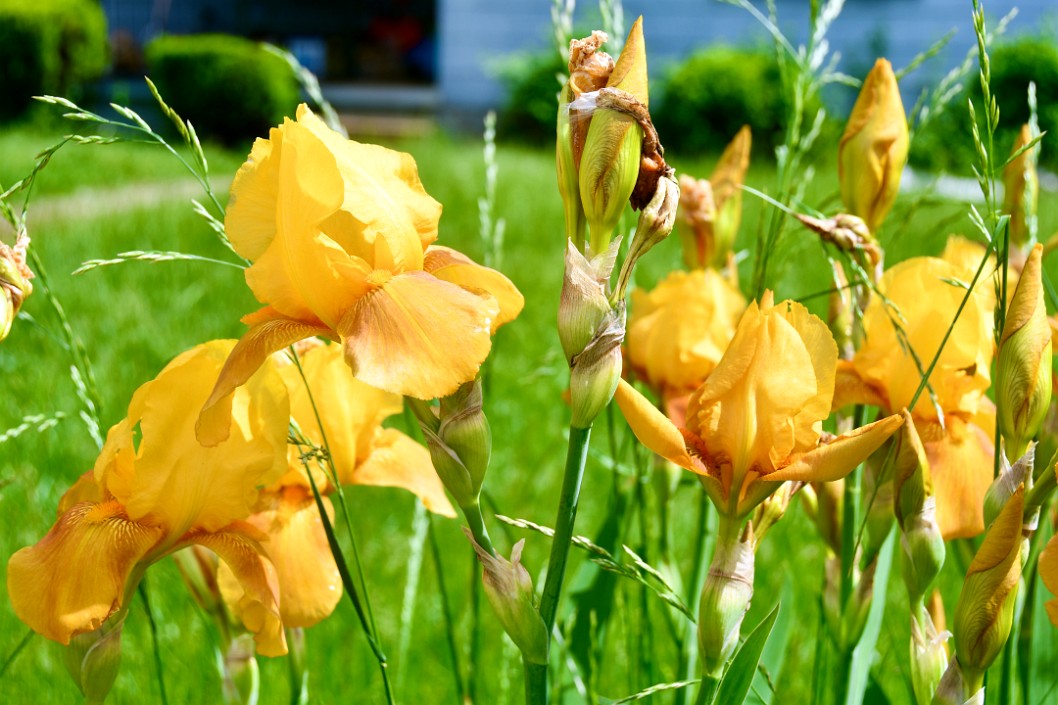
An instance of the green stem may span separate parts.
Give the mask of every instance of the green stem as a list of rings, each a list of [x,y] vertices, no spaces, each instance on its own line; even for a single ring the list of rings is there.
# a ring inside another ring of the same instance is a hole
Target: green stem
[[[696,541],[694,551],[694,561],[686,598],[696,622],[698,614],[699,598],[704,583],[708,565],[709,544],[708,539],[708,518],[710,503],[709,496],[704,492],[700,492]],[[684,631],[679,680],[692,680],[697,669],[698,655],[697,627],[695,623],[688,623]],[[679,688],[675,694],[674,705],[686,705],[690,696],[690,688]]]
[[[720,683],[720,679],[711,677],[707,675],[703,675],[696,700],[694,705],[710,705],[714,700]]]
[[[547,573],[540,603],[539,610],[548,634],[552,634],[573,533],[581,485],[587,458],[591,427],[583,428],[571,426],[570,430],[566,462]],[[548,669],[546,664],[541,665],[526,663],[526,705],[548,705]]]
[[[167,693],[164,680],[164,670],[161,657],[157,626],[151,607],[146,582],[146,576],[139,583],[137,590],[147,616],[151,634],[154,660],[161,701],[162,705],[168,705]]]
[[[476,542],[493,557],[497,555],[489,537],[480,506],[479,502],[474,502],[473,504],[461,507],[469,528]]]
[[[452,671],[455,687],[457,705],[460,705],[465,702],[467,693],[461,676],[462,670],[459,657],[459,649],[456,640],[455,627],[447,589],[444,581],[443,560],[431,517],[428,532],[428,537],[435,568],[441,600],[442,612],[446,628],[446,635],[452,663]]]
[[[22,651],[29,643],[35,634],[33,630],[29,629],[7,657],[0,668],[0,678],[2,678],[6,673]]]

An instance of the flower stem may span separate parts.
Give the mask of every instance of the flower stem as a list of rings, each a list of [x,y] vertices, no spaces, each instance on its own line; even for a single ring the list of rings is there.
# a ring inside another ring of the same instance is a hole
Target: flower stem
[[[548,634],[552,634],[573,533],[581,485],[587,458],[591,427],[583,428],[570,426],[567,456],[547,573],[539,609]],[[526,705],[546,705],[548,701],[548,669],[546,664],[539,665],[526,663]]]
[[[708,517],[710,502],[709,496],[704,492],[700,492],[699,510],[693,568],[687,592],[687,599],[692,611],[697,619],[699,601],[698,599],[704,584],[708,563],[707,555],[709,550],[708,533]],[[679,680],[690,680],[694,678],[698,660],[697,628],[695,623],[689,623],[684,631],[684,639],[681,668]],[[690,688],[679,688],[675,695],[675,705],[686,705],[690,696]]]
[[[479,502],[474,502],[473,504],[461,507],[469,528],[476,542],[491,555],[495,557],[496,553],[489,536],[484,521]]]

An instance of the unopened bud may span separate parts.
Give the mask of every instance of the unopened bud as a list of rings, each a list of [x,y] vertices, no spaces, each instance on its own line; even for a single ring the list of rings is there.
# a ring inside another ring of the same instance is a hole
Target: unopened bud
[[[934,497],[929,463],[913,420],[905,408],[904,413],[905,422],[897,438],[893,453],[894,489],[894,513],[901,530],[901,545],[904,551],[903,576],[912,605],[921,601],[943,565],[946,551],[942,535],[936,520],[936,501]]]
[[[468,507],[476,504],[490,462],[492,443],[490,425],[483,411],[480,378],[460,386],[455,393],[440,400],[440,405],[436,409],[424,401],[408,399],[409,404],[419,421],[428,445],[434,467],[442,482],[461,507]]]
[[[1036,244],[1028,257],[1009,305],[1000,341],[996,378],[997,420],[1011,456],[1015,458],[1023,454],[1028,443],[1039,431],[1047,412],[1052,393],[1052,349],[1050,325],[1047,320],[1042,281],[1042,245]]]
[[[841,573],[840,561],[834,557],[827,560],[823,600],[823,611],[830,635],[840,652],[848,652],[859,642],[865,628],[873,597],[874,577],[878,561],[871,562],[862,572],[855,576],[855,587],[846,603],[842,605],[840,593]]]
[[[572,412],[571,425],[576,428],[588,428],[612,399],[621,376],[623,361],[621,345],[625,335],[625,325],[624,306],[623,301],[612,314],[596,332],[595,336],[583,351],[572,358],[570,369],[570,403]]]
[[[1033,476],[1036,445],[1031,443],[1025,453],[1011,466],[1004,453],[1001,457],[1001,465],[1000,474],[995,478],[986,491],[984,499],[984,516],[985,526],[990,526],[999,515],[1010,499],[1021,486],[1031,486]]]
[[[809,229],[819,235],[822,240],[833,245],[840,250],[860,259],[868,272],[872,274],[876,281],[881,277],[883,266],[883,252],[864,221],[855,215],[839,214],[831,218],[817,218],[801,214],[795,214],[798,220]]]
[[[222,689],[225,705],[256,705],[258,701],[260,680],[259,667],[256,659],[253,635],[248,633],[235,635],[228,645],[227,649],[221,658],[222,668]]]
[[[627,203],[632,195],[639,177],[644,133],[636,118],[626,112],[607,108],[598,108],[592,115],[583,150],[577,162],[579,166],[579,188],[583,209],[590,233],[590,240],[593,251],[599,252],[607,248]],[[646,55],[641,18],[633,25],[617,63],[607,80],[606,87],[617,89],[646,108],[648,100]]]
[[[440,400],[440,423],[438,434],[445,445],[457,455],[470,477],[470,481],[476,497],[483,483],[491,459],[492,441],[490,424],[483,410],[483,401],[480,377],[464,384],[453,394]]]
[[[1036,165],[1038,146],[1024,151],[1004,167],[1003,178],[1005,188],[1003,210],[1010,215],[1010,238],[1014,245],[1021,246],[1029,239],[1029,221],[1035,216],[1038,205],[1039,184]],[[1032,133],[1029,125],[1025,124],[1021,128],[1012,149],[1012,154],[1029,144],[1032,138]]]
[[[624,299],[626,289],[634,268],[639,259],[656,245],[668,237],[674,225],[680,195],[679,188],[675,180],[669,177],[659,178],[654,196],[641,211],[628,255],[623,262],[617,286],[611,296],[611,301],[619,301]]]
[[[888,444],[884,444],[865,461],[861,490],[862,506],[867,507],[862,545],[863,553],[861,559],[864,564],[870,564],[875,561],[891,531],[894,523],[893,501],[894,489],[892,466],[892,457],[889,453]]]
[[[751,521],[754,528],[756,541],[758,545],[768,531],[784,516],[795,493],[802,489],[804,483],[792,481],[783,483],[754,509]]]
[[[85,698],[86,703],[103,703],[112,687],[120,670],[121,650],[121,639],[124,621],[124,614],[120,618],[109,621],[99,628],[90,632],[79,634],[71,638],[69,645],[63,648],[63,660],[67,669]]]
[[[902,171],[907,160],[909,145],[907,121],[895,75],[889,62],[884,59],[879,59],[864,81],[839,144],[839,176],[842,198],[849,212],[863,219],[872,233],[877,231],[893,204],[897,195]]]
[[[930,703],[949,662],[949,658],[946,643],[951,634],[945,631],[938,633],[927,610],[921,604],[917,609],[917,614],[912,614],[910,650],[911,679],[917,705],[926,705]]]
[[[530,663],[546,665],[549,641],[546,626],[533,603],[533,587],[531,577],[520,561],[525,541],[520,539],[513,547],[510,562],[500,556],[493,556],[475,542],[470,530],[463,528],[483,566],[482,580],[486,596],[503,628]]]
[[[706,675],[718,677],[732,657],[738,644],[742,622],[749,608],[753,593],[755,555],[752,528],[750,523],[742,537],[729,540],[718,540],[712,562],[701,594],[698,624],[698,634],[700,654]]]
[[[953,629],[957,656],[963,672],[963,679],[973,687],[992,664],[1009,637],[1022,566],[1022,535],[1024,488],[1019,488],[1010,498],[988,530],[982,543],[968,569],[954,613]]]

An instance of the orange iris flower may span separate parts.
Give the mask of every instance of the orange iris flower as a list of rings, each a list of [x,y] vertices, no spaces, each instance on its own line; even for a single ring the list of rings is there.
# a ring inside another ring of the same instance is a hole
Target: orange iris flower
[[[634,290],[626,342],[628,359],[638,376],[661,396],[667,414],[679,423],[689,395],[716,367],[733,336],[739,319],[746,307],[745,297],[716,270],[700,269],[691,272],[673,271],[651,291]]]
[[[126,418],[111,428],[94,470],[85,473],[61,499],[58,521],[41,541],[14,554],[8,563],[7,590],[16,614],[37,633],[66,645],[73,636],[100,628],[109,618],[122,618],[146,567],[173,552],[197,544],[216,553],[238,583],[242,594],[238,607],[255,638],[259,652],[270,657],[287,652],[279,608],[279,588],[275,568],[261,546],[266,536],[247,522],[260,486],[277,480],[286,466],[286,443],[289,406],[283,382],[272,364],[266,364],[229,398],[228,413],[211,416],[206,422],[232,427],[227,441],[205,448],[195,438],[195,425],[201,407],[235,341],[212,341],[179,355],[153,380],[141,386],[132,398]]]
[[[993,478],[993,452],[994,406],[984,395],[990,384],[990,368],[994,351],[993,322],[994,296],[989,282],[979,286],[969,299],[931,375],[930,383],[936,398],[936,406],[925,391],[910,411],[929,460],[937,504],[937,521],[945,539],[975,536],[984,530],[983,497]],[[934,356],[966,291],[954,281],[969,283],[974,273],[963,264],[971,261],[965,243],[947,254],[952,261],[929,257],[911,258],[887,270],[878,286],[897,311],[888,310],[878,296],[872,299],[864,314],[864,343],[852,360],[840,363],[835,408],[852,403],[868,403],[893,411],[908,407],[921,379],[918,365],[899,340],[893,320],[899,321],[906,335],[906,340],[924,369]],[[973,268],[980,264],[980,249]]]
[[[772,292],[766,292],[759,305],[752,302],[740,321],[731,344],[707,380],[690,397],[684,425],[679,428],[623,380],[614,396],[636,436],[655,453],[699,475],[703,486],[720,511],[732,518],[743,517],[787,480],[831,481],[844,477],[902,425],[902,418],[896,414],[826,442],[820,424],[830,413],[838,351],[828,327],[798,303],[785,301],[774,306]]]
[[[299,355],[304,381],[296,366],[285,358],[279,368],[289,393],[291,415],[306,438],[316,445],[329,448],[338,480],[343,484],[390,486],[404,488],[420,497],[428,509],[449,517],[456,516],[433,467],[428,450],[398,430],[381,427],[383,420],[403,410],[401,396],[373,388],[350,376],[338,345],[316,345]],[[282,621],[285,627],[311,627],[329,615],[342,597],[342,582],[328,543],[301,456],[307,449],[293,444],[288,447],[288,472],[260,493],[253,515],[246,520],[267,535],[262,543],[278,572]],[[334,509],[327,495],[335,489],[328,476],[313,459],[307,463],[329,516],[333,519]],[[227,569],[221,567],[219,583],[229,607],[235,607],[241,597],[239,586]],[[324,426],[317,422],[316,409]]]
[[[257,139],[247,161],[236,174],[224,227],[236,252],[252,262],[245,275],[248,284],[264,308],[242,319],[251,327],[236,346],[203,413],[251,375],[269,354],[307,337],[322,336],[341,341],[345,360],[359,380],[383,390],[427,400],[447,395],[475,377],[491,346],[491,333],[518,315],[524,298],[507,278],[446,247],[434,246],[441,206],[424,191],[411,156],[340,137],[302,104],[296,119],[271,130],[269,139]]]

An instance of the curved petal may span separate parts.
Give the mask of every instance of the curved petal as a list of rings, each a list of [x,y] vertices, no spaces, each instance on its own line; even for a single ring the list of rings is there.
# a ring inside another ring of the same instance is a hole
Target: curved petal
[[[233,394],[229,420],[233,431],[228,439],[212,447],[203,447],[195,437],[196,418],[215,378],[233,346],[233,341],[210,341],[175,358],[154,380],[139,387],[129,408],[128,424],[139,426],[140,438],[134,465],[135,476],[128,481],[108,483],[108,488],[125,507],[131,520],[163,525],[174,539],[193,529],[215,530],[249,515],[256,496],[256,487],[278,478],[286,468],[286,442],[289,411],[286,390],[273,365],[267,364]]]
[[[862,379],[851,361],[843,360],[838,360],[835,379],[833,399],[830,410],[835,411],[853,404],[863,404],[888,409],[888,401],[873,387],[869,385]]]
[[[204,446],[215,446],[230,436],[230,410],[234,391],[248,380],[265,362],[271,354],[305,338],[320,335],[330,335],[330,330],[320,325],[284,318],[272,318],[257,321],[233,347],[219,374],[214,387],[202,407],[195,429],[197,438]]]
[[[68,645],[72,636],[99,628],[107,618],[121,607],[130,577],[137,565],[163,536],[162,528],[145,526],[131,521],[119,503],[111,501],[98,504],[88,502],[77,504],[70,508],[36,545],[18,550],[9,560],[7,574],[7,590],[13,608],[18,617],[35,631],[52,640]]]
[[[95,477],[94,471],[88,471],[81,475],[75,483],[63,494],[58,506],[58,513],[60,517],[76,505],[85,502],[96,504],[102,503],[105,499],[103,489]]]
[[[938,423],[918,420],[916,424],[930,464],[937,507],[936,516],[938,525],[945,540],[974,537],[984,530],[983,504],[986,492],[993,480],[993,444],[988,434],[974,424],[965,422],[958,416],[948,415],[946,429],[942,429]]]
[[[1054,595],[1058,595],[1058,537],[1052,537],[1040,554],[1038,570],[1046,588]],[[1058,627],[1058,599],[1050,599],[1045,604],[1049,618],[1054,625]]]
[[[269,139],[256,139],[246,162],[238,169],[231,186],[231,193],[225,216],[225,231],[237,253],[244,258],[253,260],[262,255],[276,235],[276,211],[278,196],[279,153],[282,147],[282,128],[272,128]]]
[[[328,542],[317,506],[311,493],[299,488],[289,488],[272,497],[268,508],[252,515],[248,522],[267,535],[262,544],[275,568],[279,583],[280,595],[279,605],[284,627],[311,627],[332,613],[342,595],[342,581]],[[234,578],[226,567],[222,572],[230,594]],[[323,503],[333,524],[334,510],[328,498],[322,497]]]
[[[280,594],[279,581],[276,570],[261,545],[266,538],[257,528],[245,522],[236,522],[217,532],[196,532],[185,537],[184,545],[197,544],[214,551],[220,559],[221,566],[218,572],[218,582],[225,600],[247,628],[254,633],[258,652],[265,656],[280,656],[288,652],[279,608]]]
[[[759,478],[763,481],[776,481],[799,480],[810,482],[831,482],[842,478],[865,460],[887,440],[903,423],[903,416],[895,414],[849,432],[800,456],[795,456],[791,463]]]
[[[362,297],[340,322],[338,328],[344,347],[345,359],[357,378],[374,387],[421,399],[430,399],[450,395],[462,384],[474,378],[491,347],[491,325],[498,312],[496,304],[423,272],[409,272],[392,277],[380,277],[373,291]]]
[[[618,384],[614,398],[637,439],[655,453],[681,467],[703,475],[708,474],[706,469],[692,457],[688,451],[682,432],[674,424],[647,399],[623,379]]]
[[[421,445],[396,429],[377,429],[370,454],[356,469],[348,480],[350,484],[396,487],[406,489],[419,497],[428,510],[446,516],[455,518],[456,514],[445,493],[443,485],[433,466],[429,452]]]
[[[450,248],[439,246],[431,246],[426,252],[423,270],[442,280],[447,281],[475,293],[483,292],[495,299],[499,307],[499,312],[492,323],[492,334],[502,325],[515,319],[524,308],[524,297],[507,277],[496,270],[477,264],[461,253]]]

